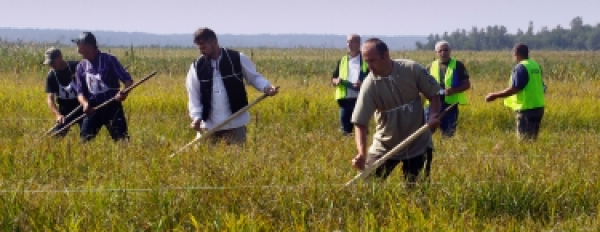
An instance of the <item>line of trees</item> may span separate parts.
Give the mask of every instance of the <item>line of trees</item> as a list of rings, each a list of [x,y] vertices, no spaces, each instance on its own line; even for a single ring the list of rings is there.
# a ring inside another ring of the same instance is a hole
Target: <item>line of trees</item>
[[[426,43],[416,42],[416,46],[418,50],[433,50],[436,43],[441,40],[445,40],[449,42],[452,48],[458,50],[472,50],[476,51],[491,50],[499,50],[512,49],[515,43],[521,42],[527,44],[531,49],[544,50],[590,50],[595,51],[600,50],[600,22],[594,26],[584,24],[581,17],[576,17],[570,21],[570,29],[565,29],[559,25],[551,30],[547,27],[543,27],[538,32],[534,33],[534,29],[533,22],[530,21],[526,32],[519,29],[516,34],[508,34],[505,26],[488,26],[484,28],[473,27],[470,31],[463,29],[458,29],[451,33],[445,32],[441,35],[437,34],[428,35]]]
[[[346,36],[342,35],[293,34],[266,34],[244,35],[218,34],[220,44],[227,47],[286,48],[344,48]],[[98,39],[100,47],[126,47],[133,46],[138,47],[189,48],[194,47],[192,32],[188,34],[157,34],[136,32],[92,31]],[[0,27],[0,42],[3,41],[17,43],[27,42],[48,43],[59,45],[72,46],[71,38],[76,38],[82,32],[78,30],[46,29],[26,29],[4,28]],[[395,50],[412,50],[416,49],[415,42],[420,41],[425,41],[425,36],[381,36],[380,38],[387,41],[389,48]],[[371,37],[368,35],[362,35],[365,37]]]

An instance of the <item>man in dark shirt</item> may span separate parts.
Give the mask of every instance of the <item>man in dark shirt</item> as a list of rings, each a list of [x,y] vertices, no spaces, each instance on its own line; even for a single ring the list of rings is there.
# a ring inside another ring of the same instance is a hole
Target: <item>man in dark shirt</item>
[[[434,113],[439,114],[453,104],[458,104],[463,105],[467,104],[467,99],[464,92],[470,88],[470,84],[469,75],[465,66],[462,62],[452,57],[449,43],[446,41],[440,41],[435,46],[435,51],[438,59],[434,61],[426,68],[431,76],[435,78],[440,85],[442,90],[438,93],[442,106],[439,112]],[[449,138],[454,136],[458,123],[459,107],[456,106],[448,110],[447,114],[440,121],[440,126],[442,137]],[[427,152],[427,161],[425,169],[425,176],[428,178],[432,161],[433,149],[433,141]],[[425,110],[425,115],[427,121],[431,113],[428,105]]]
[[[508,107],[515,111],[517,126],[517,135],[519,140],[524,141],[536,141],[538,136],[541,122],[544,114],[546,85],[543,81],[542,72],[540,65],[529,57],[529,50],[526,44],[518,43],[513,49],[513,57],[516,63],[510,79],[511,81],[510,87],[498,92],[489,93],[485,99],[488,103],[500,98],[504,98],[504,104]]]
[[[114,141],[127,140],[129,139],[127,124],[122,105],[122,101],[126,100],[127,94],[119,90],[121,81],[126,88],[132,85],[133,81],[130,75],[124,68],[115,56],[100,51],[95,37],[91,32],[83,32],[79,38],[71,40],[78,45],[78,51],[84,59],[78,64],[76,74],[77,83],[76,88],[78,95],[78,99],[81,104],[84,111],[88,116],[83,119],[80,136],[83,143],[93,139],[97,134],[103,125],[107,128],[111,137]],[[93,108],[115,97],[115,100],[96,111]]]
[[[52,132],[62,129],[62,126],[67,124],[81,115],[83,111],[80,109],[73,114],[66,118],[67,115],[75,110],[80,105],[77,99],[77,95],[74,77],[78,61],[66,61],[63,59],[61,51],[57,48],[51,47],[45,53],[45,60],[43,64],[48,65],[51,69],[48,74],[46,82],[45,91],[47,94],[47,103],[49,108],[55,116],[57,126],[53,128]],[[58,137],[63,137],[68,133],[69,129],[65,129],[56,135]],[[81,121],[77,122],[81,130]]]
[[[464,106],[467,102],[464,92],[470,88],[469,75],[465,66],[462,62],[451,57],[449,42],[441,41],[436,44],[435,48],[438,59],[427,66],[427,69],[433,77],[437,79],[442,89],[443,90],[439,93],[442,106],[441,110],[443,111],[452,104],[457,103]],[[458,106],[454,106],[440,121],[441,123],[440,127],[443,137],[453,137],[457,128],[459,111]],[[426,111],[426,118],[430,114],[427,106]],[[450,65],[453,70],[447,70]]]

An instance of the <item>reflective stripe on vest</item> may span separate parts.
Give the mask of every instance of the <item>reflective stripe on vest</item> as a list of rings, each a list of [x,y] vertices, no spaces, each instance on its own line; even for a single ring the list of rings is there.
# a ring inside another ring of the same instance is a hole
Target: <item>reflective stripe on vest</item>
[[[450,57],[450,61],[447,67],[444,77],[444,85],[446,88],[453,87],[452,84],[454,78],[458,78],[456,75],[456,59]],[[467,100],[466,96],[464,92],[459,92],[461,93],[456,93],[449,95],[444,96],[445,103],[450,104],[459,103],[457,104],[463,105],[467,104]],[[432,76],[440,83],[440,77],[439,60],[435,60],[431,65],[429,71]],[[430,104],[426,99],[426,105]]]
[[[349,63],[348,65],[349,55],[344,55],[341,60],[338,68],[339,72],[338,74],[340,79],[341,79],[340,83],[336,88],[335,96],[336,100],[343,99],[346,97],[346,89],[347,87],[343,84],[348,80],[349,68]],[[367,71],[368,69],[368,65],[361,58],[361,68],[360,72],[363,73]]]
[[[532,60],[527,59],[520,62],[524,67],[527,71],[529,78],[527,85],[522,90],[515,94],[504,99],[504,105],[516,111],[519,110],[525,110],[537,108],[545,106],[544,92],[544,88],[542,80],[540,67],[538,63]],[[509,83],[512,83],[512,75],[511,75]]]

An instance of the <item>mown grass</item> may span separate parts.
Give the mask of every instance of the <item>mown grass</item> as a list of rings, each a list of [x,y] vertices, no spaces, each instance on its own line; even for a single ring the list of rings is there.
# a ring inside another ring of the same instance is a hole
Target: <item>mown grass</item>
[[[112,49],[138,79],[154,70],[160,73],[135,90],[125,103],[132,141],[128,144],[112,143],[104,129],[92,144],[79,145],[76,125],[65,140],[46,139],[36,144],[38,137],[52,125],[52,117],[45,104],[43,88],[46,69],[39,65],[44,48],[26,47],[4,47],[0,83],[2,101],[0,127],[0,226],[1,230],[136,231],[194,230],[213,231],[536,231],[544,230],[571,231],[597,230],[599,223],[600,184],[598,180],[597,156],[600,152],[596,139],[600,128],[596,120],[600,108],[597,103],[599,82],[598,54],[583,52],[562,53],[556,52],[532,53],[542,63],[548,87],[547,108],[540,141],[529,145],[515,143],[513,114],[498,102],[488,104],[483,101],[485,93],[506,87],[512,66],[509,52],[454,52],[455,57],[465,61],[472,77],[473,88],[469,93],[470,105],[461,108],[459,133],[452,140],[441,140],[438,133],[434,136],[436,149],[431,184],[408,193],[402,186],[402,177],[399,168],[384,184],[362,184],[340,190],[341,185],[357,174],[349,164],[355,153],[353,138],[338,136],[337,108],[328,79],[336,60],[344,52],[335,50],[243,49],[256,63],[259,71],[282,89],[280,95],[267,99],[252,108],[247,147],[243,148],[201,145],[168,159],[169,154],[194,138],[195,133],[188,128],[187,103],[183,77],[197,52],[192,50],[139,49],[133,51]],[[414,52],[395,52],[394,57],[409,57],[425,64],[433,58],[432,53]],[[74,48],[65,48],[66,57],[77,59]],[[250,86],[250,100],[260,96]]]

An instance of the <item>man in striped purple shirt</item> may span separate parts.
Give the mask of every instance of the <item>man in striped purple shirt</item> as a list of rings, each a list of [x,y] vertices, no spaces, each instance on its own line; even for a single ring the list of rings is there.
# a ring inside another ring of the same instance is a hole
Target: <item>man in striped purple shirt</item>
[[[80,137],[83,143],[92,140],[98,133],[102,126],[106,127],[111,137],[114,141],[125,140],[129,139],[126,119],[121,102],[125,100],[127,95],[120,90],[120,82],[122,82],[126,88],[132,85],[133,81],[130,75],[123,67],[117,58],[114,56],[100,51],[95,37],[91,32],[83,32],[79,38],[71,40],[78,46],[78,52],[84,57],[77,66],[76,75],[77,82],[76,89],[79,101],[87,115],[82,121]],[[114,97],[116,100],[96,111],[93,108]]]

